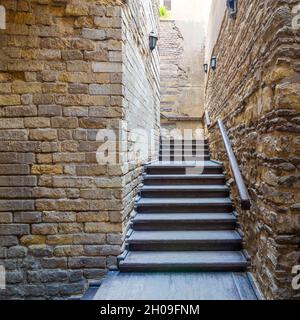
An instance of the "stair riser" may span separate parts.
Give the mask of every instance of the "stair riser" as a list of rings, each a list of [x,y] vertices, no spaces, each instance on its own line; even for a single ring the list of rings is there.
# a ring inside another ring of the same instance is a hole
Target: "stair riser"
[[[167,162],[169,161],[174,162],[174,161],[178,162],[178,161],[182,162],[191,161],[206,161],[210,160],[210,157],[208,156],[202,157],[204,156],[198,157],[184,157],[180,156],[174,157],[166,156],[164,157],[159,157],[159,161]]]
[[[187,140],[181,139],[161,139],[160,142],[160,144],[169,143],[182,143],[193,144],[197,143],[198,144],[203,143],[208,144],[208,140],[206,139],[199,140],[193,139],[185,139]]]
[[[223,185],[225,184],[225,180],[224,178],[216,179],[196,179],[198,178],[190,179],[183,179],[185,178],[179,179],[168,179],[168,176],[164,179],[152,179],[149,177],[145,177],[143,181],[144,185],[150,185],[155,186],[160,185],[158,186],[165,185]]]
[[[182,221],[178,222],[158,222],[152,221],[150,222],[133,222],[132,229],[138,231],[169,231],[176,230],[180,231],[193,230],[205,231],[212,230],[233,230],[236,226],[236,222],[196,222],[198,221],[192,222],[186,222]]]
[[[209,150],[189,150],[191,149],[185,150],[187,149],[183,150],[177,149],[176,150],[170,149],[172,150],[166,149],[162,150],[160,150],[159,153],[160,155],[165,154],[173,154],[180,155],[178,154],[185,155],[183,154],[190,155],[194,155],[196,154],[201,155],[205,154],[208,155],[210,154]]]
[[[146,169],[146,173],[149,174],[158,175],[162,174],[166,175],[171,174],[179,174],[184,175],[188,173],[189,171],[189,169],[181,168],[180,167],[176,168],[169,167],[165,168],[153,167],[149,167],[147,168]],[[222,174],[224,169],[216,167],[218,168],[204,168],[202,174]]]
[[[209,147],[201,146],[200,146],[196,148],[196,146],[161,146],[159,150],[160,150],[160,152],[164,151],[165,152],[170,151],[174,152],[173,151],[179,152],[186,151],[191,151],[196,152],[194,151],[201,152],[208,152],[210,151]]]
[[[248,269],[246,265],[235,265],[219,264],[213,265],[215,264],[207,265],[177,265],[173,264],[167,265],[154,265],[148,264],[150,265],[124,264],[122,262],[118,265],[121,272],[226,272],[244,272]]]
[[[204,190],[198,191],[183,190],[166,191],[163,190],[159,191],[141,191],[141,196],[147,198],[218,198],[229,197],[229,191],[202,191]]]
[[[240,241],[235,242],[225,241],[220,242],[210,242],[206,241],[200,242],[190,242],[186,241],[170,242],[154,243],[148,242],[134,243],[129,243],[129,250],[134,251],[237,251],[242,249],[242,245]]]
[[[138,205],[136,207],[136,212],[141,213],[183,213],[187,212],[192,213],[229,213],[233,211],[232,205],[214,206],[216,205],[202,205],[204,206],[197,205],[193,206],[181,205],[170,205],[172,204],[165,206],[160,205],[154,206],[155,205],[150,206]]]

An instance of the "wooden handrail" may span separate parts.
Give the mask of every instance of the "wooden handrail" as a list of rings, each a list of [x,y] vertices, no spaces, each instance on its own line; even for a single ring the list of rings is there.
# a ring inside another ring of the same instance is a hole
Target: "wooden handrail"
[[[220,129],[224,144],[226,149],[230,164],[236,183],[239,193],[241,200],[241,206],[243,210],[250,210],[251,206],[251,200],[247,189],[240,171],[237,160],[233,151],[231,143],[228,136],[222,120],[218,120],[218,125]]]

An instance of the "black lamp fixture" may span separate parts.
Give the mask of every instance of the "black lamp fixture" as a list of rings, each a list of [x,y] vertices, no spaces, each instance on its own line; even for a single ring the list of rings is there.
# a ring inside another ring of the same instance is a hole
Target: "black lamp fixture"
[[[207,73],[208,71],[208,65],[206,62],[203,66],[204,68],[204,72]]]
[[[151,51],[153,51],[156,47],[158,39],[158,36],[152,31],[149,36],[149,46]]]
[[[227,6],[229,13],[230,18],[235,19],[236,19],[237,11],[237,0],[227,0]]]
[[[216,56],[212,56],[211,61],[211,67],[214,71],[217,67],[217,57]]]

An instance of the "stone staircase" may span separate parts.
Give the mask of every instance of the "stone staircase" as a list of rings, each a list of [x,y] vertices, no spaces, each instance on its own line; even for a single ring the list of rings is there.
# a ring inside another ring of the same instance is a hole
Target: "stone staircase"
[[[131,228],[126,237],[126,251],[117,259],[120,272],[183,271],[224,271],[241,272],[246,271],[250,261],[242,248],[242,237],[237,228],[237,222],[232,202],[230,198],[230,190],[226,184],[223,167],[220,163],[210,160],[208,140],[196,141],[194,140],[184,144],[184,152],[181,147],[182,141],[161,142],[160,151],[160,161],[145,166],[143,185],[136,203],[135,214],[131,221]],[[170,153],[169,159],[164,155]],[[199,169],[202,164],[203,170]]]

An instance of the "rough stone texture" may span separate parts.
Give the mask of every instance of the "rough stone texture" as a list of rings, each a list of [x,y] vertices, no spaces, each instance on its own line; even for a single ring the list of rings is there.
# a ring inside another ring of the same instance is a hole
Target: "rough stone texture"
[[[200,21],[189,21],[186,16],[179,20],[160,20],[160,40],[159,38],[161,81],[161,111],[163,115],[161,121],[162,128],[169,130],[180,129],[178,130],[202,128],[202,123],[200,119],[203,115],[204,99],[204,89],[205,79],[203,70],[204,56],[204,36],[203,23]]]
[[[237,20],[231,20],[226,13],[214,52],[218,60],[217,70],[210,71],[206,87],[206,107],[213,123],[218,119],[224,119],[231,140],[252,199],[253,207],[249,212],[243,212],[236,200],[240,224],[245,234],[245,245],[252,258],[254,274],[266,298],[299,298],[299,291],[292,291],[292,266],[300,265],[299,236],[300,232],[299,215],[300,188],[299,181],[300,166],[299,121],[300,112],[299,63],[299,30],[292,29],[292,8],[298,1],[282,1],[272,0],[264,1],[254,0],[250,1],[239,1]],[[212,154],[215,158],[225,162],[229,174],[230,170],[218,127],[214,124],[209,131]],[[239,199],[235,185],[233,184],[234,198]]]
[[[115,151],[118,159],[116,164],[97,164],[96,152],[103,142],[95,140],[99,129],[110,128],[120,134],[123,129],[119,120],[127,121],[128,129],[143,128],[149,132],[153,128],[157,139],[159,122],[159,87],[158,54],[149,50],[148,37],[151,30],[157,30],[158,6],[156,1],[130,1],[129,5],[121,1],[95,0],[85,1],[75,0],[11,1],[0,0],[7,10],[7,29],[0,31],[0,179],[0,230],[1,262],[10,273],[7,289],[0,292],[0,298],[60,298],[84,293],[89,279],[101,279],[109,267],[116,264],[116,257],[120,252],[128,218],[132,210],[143,162],[151,159],[151,155],[139,163],[127,160],[123,156],[127,149],[119,148]]]

